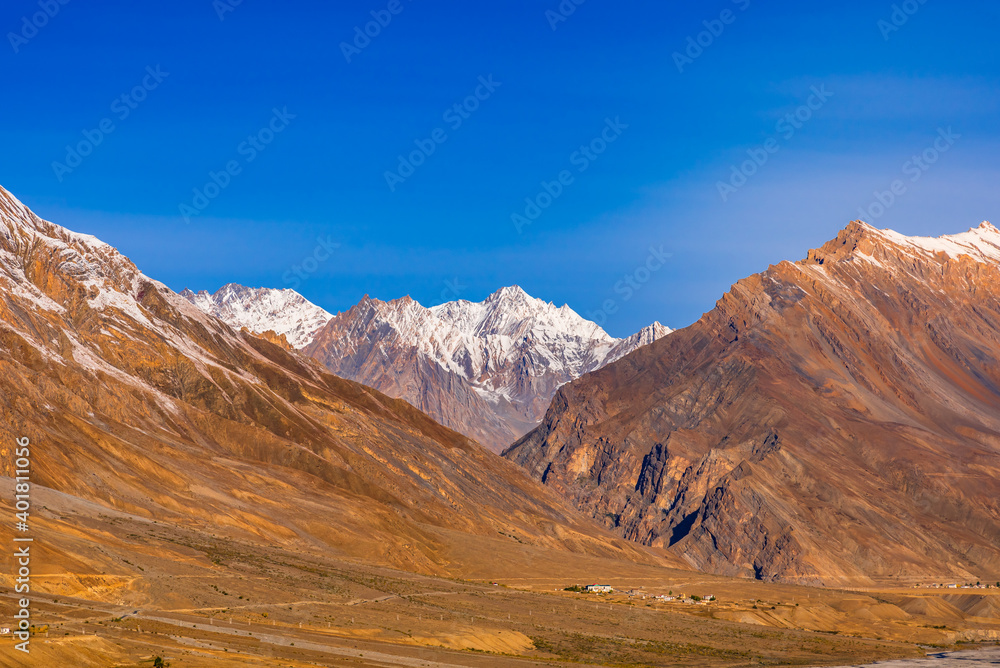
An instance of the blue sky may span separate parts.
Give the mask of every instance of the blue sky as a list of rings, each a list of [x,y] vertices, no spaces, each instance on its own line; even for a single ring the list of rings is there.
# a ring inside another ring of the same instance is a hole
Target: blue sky
[[[964,1],[807,3],[718,0],[688,6],[663,2],[613,3],[544,0],[478,4],[421,0],[276,3],[259,0],[178,0],[171,2],[9,0],[0,11],[4,89],[0,182],[44,217],[115,244],[147,273],[175,288],[214,289],[227,282],[294,288],[331,312],[348,308],[366,293],[386,300],[408,294],[428,305],[458,297],[476,300],[509,283],[600,320],[611,334],[624,336],[655,319],[676,328],[697,320],[734,281],[784,259],[799,259],[867,210],[870,223],[912,234],[951,234],[1000,216],[998,4]],[[906,189],[888,207],[872,207],[897,179]],[[343,48],[378,17],[377,36]],[[226,186],[199,200],[212,175]],[[511,215],[540,214],[529,224],[515,224]],[[416,150],[419,166],[399,168]]]

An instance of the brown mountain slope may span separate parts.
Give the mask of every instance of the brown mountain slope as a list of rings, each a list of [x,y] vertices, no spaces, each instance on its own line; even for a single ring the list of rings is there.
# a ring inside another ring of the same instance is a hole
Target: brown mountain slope
[[[783,262],[737,283],[700,321],[559,390],[541,426],[510,448],[504,455],[625,537],[651,545],[670,546],[693,566],[714,572],[770,579],[831,582],[892,576],[995,578],[1000,566],[1000,233],[987,223],[967,233],[939,239],[916,239],[853,222],[834,239],[798,263]]]
[[[591,525],[561,499],[474,442],[437,424],[408,404],[322,371],[317,364],[268,341],[234,330],[142,273],[111,246],[38,219],[7,192],[0,188],[0,448],[4,453],[0,475],[12,475],[14,439],[31,438],[33,483],[137,517],[181,527],[220,530],[261,545],[298,545],[423,572],[448,573],[473,565],[457,563],[453,555],[469,541],[501,540],[578,553],[655,562],[653,557]],[[46,549],[66,552],[59,562],[72,563],[72,538]]]

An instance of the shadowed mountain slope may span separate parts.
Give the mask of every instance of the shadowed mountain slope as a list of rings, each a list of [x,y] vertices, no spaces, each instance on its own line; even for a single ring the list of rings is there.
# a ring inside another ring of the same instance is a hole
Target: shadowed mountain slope
[[[966,233],[935,239],[911,238],[856,222],[802,261],[781,263],[737,283],[700,321],[560,389],[540,426],[511,447],[504,455],[624,537],[649,545],[668,546],[694,567],[718,573],[780,580],[832,583],[900,575],[992,580],[1000,570],[1000,232],[987,223]]]

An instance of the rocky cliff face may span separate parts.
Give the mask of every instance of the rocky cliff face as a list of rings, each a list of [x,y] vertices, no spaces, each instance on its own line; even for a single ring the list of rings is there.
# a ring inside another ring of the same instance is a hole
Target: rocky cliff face
[[[222,531],[253,544],[303,547],[425,572],[445,572],[458,561],[479,559],[465,545],[470,536],[587,553],[650,559],[593,526],[558,497],[467,438],[437,424],[410,405],[324,371],[318,364],[282,346],[234,329],[138,271],[131,262],[106,243],[41,220],[0,187],[0,467],[0,475],[12,475],[10,449],[17,438],[28,437],[32,444],[33,484],[142,519],[191,528],[210,536]],[[77,537],[45,547],[61,564],[82,563]],[[98,546],[87,563],[102,563]],[[140,587],[143,574],[135,571],[131,586]],[[270,333],[269,338],[282,345],[282,334]]]
[[[830,583],[904,575],[993,579],[1000,568],[1000,232],[987,223],[966,233],[938,239],[911,238],[856,222],[799,263],[784,262],[737,283],[700,321],[558,390],[542,424],[504,454],[622,536],[647,544],[667,546],[700,570],[765,579]]]
[[[594,323],[583,319],[565,305],[561,307],[533,298],[517,286],[501,289],[480,303],[459,300],[428,309],[408,297],[386,303],[365,297],[357,306],[332,318],[303,350],[340,376],[361,382],[397,398],[402,398],[443,424],[475,439],[497,452],[538,424],[558,386],[620,358],[671,331],[657,322],[627,339],[614,339]]]

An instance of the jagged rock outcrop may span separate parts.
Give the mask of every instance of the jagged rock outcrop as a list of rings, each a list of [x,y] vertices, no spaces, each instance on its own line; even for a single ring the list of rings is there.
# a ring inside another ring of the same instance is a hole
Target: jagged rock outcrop
[[[762,579],[830,583],[899,576],[993,580],[1000,571],[1000,233],[989,223],[965,233],[937,239],[911,238],[854,221],[834,239],[799,262],[784,262],[739,282],[700,321],[558,390],[542,424],[503,454],[624,537],[651,545],[668,546],[698,569]]]
[[[288,351],[294,350],[293,346],[288,342],[286,333],[278,334],[273,330],[269,330],[262,332],[253,332],[243,326],[239,331],[249,334],[257,336]]]

